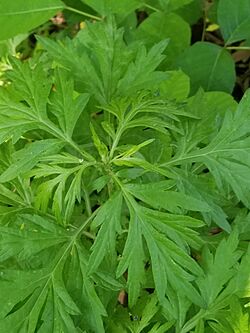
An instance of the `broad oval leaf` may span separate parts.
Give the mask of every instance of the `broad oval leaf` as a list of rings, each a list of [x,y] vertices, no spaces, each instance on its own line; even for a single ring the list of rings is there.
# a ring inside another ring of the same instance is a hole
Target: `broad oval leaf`
[[[219,2],[217,14],[218,14],[218,19],[221,31],[227,46],[228,45],[238,41],[250,38],[250,0],[220,0]]]
[[[183,53],[178,59],[177,64],[186,74],[190,76],[191,84],[191,95],[193,95],[198,89],[200,87],[207,91],[223,91],[231,93],[234,86],[236,77],[234,61],[228,52],[224,49],[217,45],[205,42],[197,42]]]
[[[10,1],[0,0],[0,23],[1,27],[5,27],[0,30],[0,40],[4,40],[15,36],[21,33],[27,32],[45,22],[49,19],[59,11],[63,9],[64,5],[60,0],[20,0]]]

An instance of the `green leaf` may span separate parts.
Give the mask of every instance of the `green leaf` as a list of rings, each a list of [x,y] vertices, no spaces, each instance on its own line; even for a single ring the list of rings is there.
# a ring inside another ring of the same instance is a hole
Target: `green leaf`
[[[110,15],[110,13],[119,14],[128,13],[133,11],[140,6],[140,0],[125,0],[121,1],[111,0],[80,0],[84,3],[91,7],[98,12],[103,15]]]
[[[162,333],[166,332],[173,326],[174,322],[173,321],[163,322],[165,321],[160,322],[159,319],[160,308],[157,297],[155,293],[151,295],[143,295],[140,299],[136,306],[131,309],[131,317],[127,321],[126,325],[131,332],[135,333],[139,333],[143,332],[147,327],[148,333]],[[117,318],[117,325],[119,322],[121,318]],[[148,327],[151,326],[151,328]]]
[[[177,243],[179,247],[185,251],[189,251],[189,246],[195,249],[200,249],[203,244],[203,242],[199,235],[197,231],[193,230],[194,229],[200,228],[204,225],[203,221],[189,217],[190,216],[170,214],[161,212],[146,208],[144,208],[143,211],[147,219],[158,231],[166,234],[168,238]]]
[[[0,313],[0,326],[1,330],[6,328],[11,329],[13,333],[20,332],[21,329],[31,333],[35,331],[40,322],[40,317],[46,309],[52,306],[54,310],[47,319],[50,327],[48,332],[53,332],[53,328],[56,330],[70,330],[73,332],[77,332],[71,316],[79,315],[80,311],[65,288],[62,275],[62,270],[65,263],[65,249],[68,254],[67,247],[62,246],[55,258],[46,268],[35,270],[26,271],[6,270],[3,273],[6,280],[1,282],[2,298],[5,304]],[[10,296],[11,302],[7,302]]]
[[[55,92],[52,92],[50,99],[50,103],[51,107],[50,110],[57,118],[59,124],[62,130],[67,136],[72,137],[75,127],[80,115],[88,102],[89,98],[89,94],[81,94],[75,97],[74,96],[74,84],[73,79],[69,77],[68,72],[65,70],[59,69],[61,70],[56,70],[55,77]]]
[[[193,1],[186,5],[177,9],[176,13],[179,15],[187,22],[191,25],[195,25],[202,16],[203,12],[203,2],[199,0],[193,0]]]
[[[75,249],[72,254],[68,259],[68,268],[65,272],[65,281],[67,281],[67,286],[71,291],[76,303],[81,311],[81,314],[78,321],[80,327],[89,331],[104,333],[105,331],[103,323],[103,316],[108,316],[104,306],[101,301],[98,294],[93,281],[92,281],[88,275],[88,270],[87,263],[88,253],[81,244],[80,242],[77,242]],[[104,274],[104,279],[108,280],[108,275],[106,272],[99,276],[102,278]]]
[[[137,94],[136,98],[134,97],[115,99],[105,110],[116,117],[119,121],[109,156],[112,157],[117,149],[122,136],[126,130],[135,128],[136,127],[141,127],[145,129],[153,129],[158,132],[161,133],[167,137],[168,133],[168,129],[181,133],[182,132],[178,125],[179,121],[179,116],[184,116],[188,117],[191,115],[181,109],[178,109],[177,105],[171,102],[167,102],[157,97],[153,97],[147,93],[143,92]],[[121,162],[127,158],[124,157],[119,159],[114,159],[114,163],[123,163]],[[144,144],[151,142],[143,140]],[[122,112],[127,109],[126,113]],[[142,143],[137,146],[141,147]]]
[[[221,126],[221,122],[227,112],[236,113],[237,104],[230,95],[222,92],[209,92],[205,93],[200,90],[196,95],[188,100],[187,108],[187,112],[199,117],[200,119],[187,118],[183,123],[184,135],[178,139],[178,145],[175,151],[176,160],[176,164],[187,163],[182,159],[186,154],[189,155],[189,152],[194,151],[209,144],[216,136]],[[205,167],[203,164],[197,163],[192,167],[188,166],[189,171],[185,171],[176,168],[172,171],[177,174],[176,180],[179,191],[183,192],[205,202],[209,205],[211,211],[207,213],[202,213],[206,222],[210,225],[212,221],[225,230],[229,232],[231,228],[227,220],[226,214],[223,210],[223,206],[229,205],[220,188],[216,190],[214,182],[210,177],[201,177],[203,171]],[[169,159],[162,165],[171,166],[175,159]]]
[[[182,190],[189,195],[203,202],[209,206],[211,212],[202,213],[204,219],[209,226],[213,220],[219,227],[228,232],[231,232],[231,227],[227,219],[227,215],[222,208],[225,200],[215,188],[212,182],[209,180],[196,176],[191,173],[187,174],[179,170],[175,172],[178,174],[177,182],[177,186],[181,192]]]
[[[129,184],[124,187],[132,194],[132,195],[157,209],[163,208],[171,212],[176,213],[180,213],[184,210],[190,210],[207,212],[211,210],[208,205],[203,202],[182,193],[171,190],[173,183],[168,181],[164,181],[160,182],[156,182],[147,184]]]
[[[129,205],[130,211],[130,218],[128,235],[125,246],[123,251],[122,256],[117,269],[117,277],[120,277],[127,269],[128,277],[127,281],[128,289],[128,302],[131,307],[135,305],[138,298],[140,294],[141,287],[145,281],[145,275],[144,264],[145,256],[142,239],[141,226],[139,222],[139,219],[133,209]]]
[[[238,297],[243,298],[249,298],[250,292],[250,286],[249,269],[248,269],[250,262],[250,248],[248,245],[248,250],[247,248],[246,252],[242,258],[236,274],[234,275],[224,293],[226,297],[229,294],[236,294]],[[224,296],[222,292],[222,297]]]
[[[74,76],[80,88],[92,94],[99,103],[104,104],[108,103],[116,93],[118,83],[123,74],[126,70],[129,63],[133,57],[132,50],[126,48],[123,39],[123,31],[120,29],[116,29],[115,24],[113,20],[109,20],[105,24],[97,23],[87,25],[86,29],[78,33],[77,37],[72,41],[67,40],[63,43],[59,44],[49,39],[41,38],[37,38],[48,51],[51,56],[60,64],[69,70]],[[114,33],[110,34],[111,29]],[[96,56],[93,58],[93,53]]]
[[[33,256],[41,254],[46,249],[50,249],[52,252],[54,247],[58,249],[60,245],[62,245],[69,240],[69,235],[61,228],[52,222],[38,216],[34,216],[26,214],[21,214],[17,220],[17,226],[20,228],[14,227],[0,227],[1,232],[0,247],[0,261],[2,262],[12,257],[16,257],[19,260],[30,260]]]
[[[177,64],[190,78],[191,84],[191,94],[194,94],[198,89],[200,87],[207,91],[223,91],[231,93],[235,83],[236,78],[234,61],[227,51],[219,46],[208,42],[198,42],[183,52],[178,59]]]
[[[152,89],[155,85],[155,83],[163,81],[166,77],[165,73],[155,70],[163,59],[165,58],[162,54],[167,45],[168,41],[164,39],[147,52],[143,45],[133,45],[126,47],[123,38],[123,33],[122,29],[117,29],[114,22],[109,19],[104,25],[100,23],[90,24],[82,31],[78,35],[75,40],[71,41],[67,40],[65,44],[61,43],[60,44],[48,39],[42,38],[38,38],[41,43],[55,60],[69,70],[74,76],[78,84],[79,91],[88,91],[100,103],[104,105],[110,102],[114,97],[131,95],[131,93],[135,94],[138,90],[147,89]],[[115,34],[110,34],[111,29]]]
[[[148,300],[143,310],[140,322],[138,323],[136,328],[134,330],[135,333],[139,333],[143,331],[143,329],[147,327],[150,324],[151,320],[159,310],[157,297],[154,293]]]
[[[77,239],[82,229],[78,230],[74,234],[48,221],[37,216],[23,215],[16,225],[17,228],[1,228],[5,235],[0,239],[1,249],[1,261],[9,257],[16,257],[20,264],[25,258],[30,260],[30,267],[26,267],[22,270],[10,269],[5,269],[1,273],[0,288],[4,306],[0,309],[0,326],[1,330],[8,328],[14,333],[23,331],[32,333],[37,330],[50,333],[64,331],[77,333],[82,316],[82,310],[86,308],[90,309],[89,316],[85,317],[84,327],[90,327],[99,332],[104,332],[102,320],[102,316],[106,314],[105,310],[97,295],[92,281],[86,275],[86,253]],[[73,292],[67,280],[72,280],[77,286],[77,295],[82,297],[75,298],[75,286]],[[71,266],[71,271],[67,270],[73,259],[77,262],[77,266]],[[80,275],[80,288],[77,283]],[[73,318],[79,318],[75,322]],[[70,276],[66,275],[70,272]]]
[[[47,39],[42,39],[42,46],[49,50],[49,55],[38,42],[33,56],[26,60],[26,42],[19,47],[20,59],[2,59],[0,100],[0,332],[27,333],[96,333],[162,333],[175,331],[179,333],[237,333],[249,331],[250,263],[249,231],[250,177],[250,92],[246,93],[239,105],[232,96],[223,91],[204,92],[199,86],[204,84],[205,89],[232,89],[232,60],[226,49],[215,45],[212,51],[209,43],[194,44],[187,52],[196,48],[203,65],[191,53],[190,60],[182,57],[190,43],[190,27],[177,13],[193,24],[200,14],[201,0],[120,1],[64,0],[78,18],[66,15],[67,30],[61,24],[53,36],[46,30]],[[103,18],[98,22],[81,23],[79,32],[75,32],[75,23],[79,23],[81,10],[91,15],[98,11]],[[191,77],[176,68],[176,60],[179,56],[192,65]],[[205,16],[209,17],[208,8],[204,6]],[[201,69],[201,77],[192,74]]]
[[[218,20],[223,37],[227,46],[235,42],[247,39],[250,37],[250,31],[249,33],[250,25],[250,17],[249,19],[250,11],[250,4],[249,0],[241,0],[237,1],[231,0],[220,0],[218,7]]]
[[[6,40],[0,41],[0,57],[14,56],[16,54],[18,47],[28,36],[27,32],[23,34],[20,34],[12,38]]]
[[[200,221],[182,216],[177,216],[158,212],[139,206],[126,190],[125,198],[129,208],[131,217],[128,236],[123,253],[121,261],[118,266],[117,273],[119,277],[128,267],[128,286],[129,304],[133,305],[138,297],[140,293],[133,288],[141,286],[139,281],[143,281],[144,273],[143,263],[144,257],[144,251],[142,243],[142,235],[145,238],[152,263],[152,268],[156,291],[159,299],[163,304],[166,295],[168,294],[168,282],[176,290],[185,290],[185,294],[197,304],[202,304],[202,300],[198,293],[190,283],[193,279],[192,274],[201,274],[201,270],[195,262],[187,253],[187,243],[196,248],[200,241],[195,232],[188,228],[189,226],[198,227],[202,225]],[[180,231],[182,233],[182,237],[177,236]],[[137,266],[135,263],[135,256],[137,256]]]
[[[200,119],[187,119],[184,126],[187,126],[184,136],[183,141],[188,141],[188,147],[199,144],[199,142],[206,143],[206,144],[212,140],[217,133],[220,125],[221,119],[223,119],[227,111],[235,112],[237,108],[237,104],[231,95],[223,92],[204,92],[200,90],[197,94],[189,99],[187,103],[187,112],[192,114]],[[184,148],[181,143],[180,147]]]
[[[249,106],[250,94],[248,91],[243,98],[236,112],[235,113],[227,112],[220,130],[217,135],[205,149],[204,152],[205,153],[204,160],[214,177],[218,187],[227,183],[233,190],[239,200],[241,200],[247,205],[249,205],[248,198],[248,186],[246,183],[246,179],[245,175],[250,167],[249,162],[249,150],[248,139],[249,131],[246,125],[246,120],[249,116]],[[220,157],[217,161],[215,157],[220,152]],[[245,136],[245,140],[241,139]]]
[[[173,66],[174,63],[177,56],[180,54],[190,45],[191,33],[189,25],[179,16],[173,13],[168,14],[161,12],[157,12],[152,14],[145,20],[141,23],[135,33],[136,38],[143,41],[145,44],[150,46],[161,41],[162,40],[168,38],[170,39],[168,47],[166,52],[167,56],[166,61],[167,66]],[[175,32],[178,31],[178,34]]]
[[[9,206],[15,205],[14,206],[24,205],[24,202],[20,196],[12,191],[2,184],[0,184],[0,202],[8,205]]]
[[[179,8],[191,3],[194,0],[158,0],[163,10],[165,10],[167,12],[169,11],[173,11]]]
[[[228,193],[228,189],[232,189],[238,199],[242,201],[247,206],[249,206],[249,188],[247,175],[250,167],[249,162],[249,130],[246,124],[249,117],[249,107],[250,93],[247,92],[238,107],[236,112],[232,112],[228,111],[225,116],[218,132],[209,144],[203,148],[197,150],[192,147],[190,152],[177,154],[175,159],[164,164],[166,166],[176,162],[177,165],[183,162],[187,163],[196,161],[204,164],[207,166],[214,178],[217,186],[221,193],[225,195]]]
[[[42,130],[63,141],[70,146],[88,160],[93,160],[93,157],[82,149],[80,149],[76,143],[72,141],[68,134],[59,129],[57,125],[50,120],[48,116],[48,100],[50,92],[52,88],[52,82],[44,70],[42,64],[37,64],[34,68],[30,62],[22,63],[20,60],[12,59],[13,70],[8,73],[8,77],[13,83],[12,90],[0,89],[0,118],[1,122],[0,133],[0,144],[6,140],[11,139],[15,142],[19,140],[22,135],[27,132],[36,129]],[[67,131],[71,133],[74,125],[79,116],[80,110],[85,106],[87,97],[84,93],[78,100],[75,106],[77,109],[76,115],[71,111],[67,116],[67,121],[71,121],[68,125]],[[62,107],[61,100],[56,98],[57,107],[54,103],[54,110],[58,116]]]
[[[121,216],[122,200],[122,196],[119,192],[114,195],[102,206],[94,220],[92,224],[92,228],[100,227],[97,236],[93,245],[91,249],[92,251],[90,256],[88,265],[89,267],[89,274],[94,273],[103,260],[105,256],[108,256],[110,266],[112,263],[112,259],[114,256],[116,248],[116,238],[117,234],[121,233]]]
[[[59,11],[63,9],[64,5],[60,0],[27,0],[24,2],[20,0],[15,0],[17,1],[11,2],[0,1],[0,25],[5,29],[1,29],[0,36],[0,40],[4,40],[19,34],[27,32],[34,28],[35,28],[48,20],[52,17]]]
[[[91,123],[90,125],[91,132],[92,134],[92,138],[95,146],[103,162],[106,162],[107,160],[108,153],[108,149],[106,145],[101,141],[93,125]]]
[[[23,64],[16,59],[12,59],[13,71],[8,71],[8,78],[14,82],[13,86],[14,90],[10,91],[1,89],[0,94],[0,117],[1,121],[0,136],[0,143],[13,137],[13,141],[16,142],[21,136],[21,135],[30,130],[44,127],[45,118],[47,118],[47,110],[46,109],[48,96],[51,88],[51,82],[44,71],[41,65],[37,65],[35,68],[31,68],[31,64],[27,63]],[[54,132],[51,128],[51,122],[47,119],[47,131]],[[27,103],[23,103],[24,100]]]
[[[41,157],[47,154],[50,154],[55,152],[60,151],[64,144],[60,140],[54,139],[43,140],[34,142],[22,149],[18,151],[13,154],[13,158],[16,162],[12,163],[9,168],[2,173],[0,177],[0,183],[7,182],[17,177],[21,174],[25,174],[25,173],[33,168],[38,162]]]
[[[135,154],[141,150],[142,148],[147,146],[154,142],[154,139],[151,139],[147,140],[143,142],[138,145],[135,145],[130,148],[119,155],[118,154],[119,159],[120,157],[124,158],[129,157]]]
[[[145,46],[140,46],[138,52],[134,61],[130,63],[123,77],[119,82],[118,87],[118,94],[121,95],[129,96],[135,92],[144,89],[149,89],[157,83],[162,81],[166,78],[166,74],[162,72],[156,70],[159,65],[165,57],[162,53],[163,53],[167,46],[169,41],[165,39],[154,45],[147,53]]]
[[[43,182],[38,185],[36,189],[35,207],[42,210],[43,212],[47,212],[51,200],[53,197],[52,204],[52,210],[58,220],[64,223],[69,222],[75,206],[76,201],[80,204],[82,197],[82,176],[86,168],[90,167],[92,163],[83,162],[82,160],[76,159],[76,166],[67,168],[56,165],[50,164],[47,165],[42,163],[38,164],[37,168],[31,171],[30,175],[35,177],[35,179],[43,178]],[[45,177],[49,177],[46,181]]]
[[[19,60],[15,58],[11,58],[11,62],[13,69],[7,73],[8,78],[13,82],[13,86],[17,95],[21,100],[25,100],[32,111],[42,118],[46,117],[46,107],[51,87],[52,82],[48,75],[44,70],[42,64],[32,65],[31,61],[23,63]]]
[[[182,290],[186,297],[199,306],[203,306],[203,301],[196,289],[192,286],[191,282],[194,278],[193,274],[198,276],[201,274],[201,270],[194,260],[189,257],[185,250],[180,248],[180,243],[178,244],[178,236],[173,234],[172,236],[169,228],[168,230],[168,224],[171,225],[171,216],[168,220],[166,215],[165,223],[160,223],[155,219],[154,212],[152,216],[150,211],[145,210],[139,217],[141,220],[143,231],[142,231],[146,241],[152,262],[152,270],[155,283],[156,292],[160,301],[164,303],[164,297],[168,294],[167,283],[169,283],[176,292]],[[175,241],[177,242],[178,246],[176,246]]]
[[[204,276],[196,280],[203,297],[206,302],[206,307],[202,309],[188,321],[183,327],[181,331],[183,333],[189,332],[192,328],[196,327],[196,332],[200,328],[204,328],[204,322],[208,321],[209,325],[217,332],[234,332],[234,330],[231,331],[229,322],[226,318],[230,318],[230,312],[227,310],[230,304],[237,302],[237,297],[235,296],[239,287],[242,288],[245,284],[245,279],[249,279],[249,272],[247,273],[245,264],[249,262],[249,252],[244,256],[239,269],[238,262],[239,259],[242,255],[242,251],[237,250],[238,242],[238,233],[235,229],[227,239],[224,238],[218,245],[214,254],[206,246],[203,251],[201,263],[205,272]]]
[[[227,282],[232,277],[234,272],[233,269],[241,254],[241,253],[237,251],[238,239],[237,232],[233,231],[227,240],[222,240],[217,248],[214,257],[211,253],[206,247],[204,250],[202,256],[203,260],[203,264],[206,274],[206,276],[197,280],[197,282],[208,308],[211,306],[218,296]]]
[[[185,100],[188,96],[190,91],[190,80],[188,76],[180,70],[176,71],[170,71],[166,73],[169,75],[169,78],[161,83],[159,87],[160,97],[172,100],[181,101]],[[173,88],[174,85],[174,90]]]
[[[233,332],[240,333],[248,333],[250,328],[249,323],[249,314],[243,310],[243,309],[238,299],[236,297],[231,301],[230,306],[230,313],[227,318],[227,319],[230,324],[232,328]]]

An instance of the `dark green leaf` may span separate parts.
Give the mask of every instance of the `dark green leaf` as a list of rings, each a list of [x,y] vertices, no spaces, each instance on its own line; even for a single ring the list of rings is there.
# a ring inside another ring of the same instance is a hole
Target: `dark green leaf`
[[[227,46],[235,42],[250,38],[250,31],[249,33],[250,25],[250,4],[249,0],[241,0],[237,1],[231,0],[220,0],[218,7],[218,19],[221,31]]]
[[[228,52],[220,46],[206,42],[197,42],[185,51],[178,59],[177,64],[190,78],[191,82],[191,94],[193,94],[201,87],[207,91],[223,91],[231,93],[235,83],[236,78],[234,65],[234,61]]]

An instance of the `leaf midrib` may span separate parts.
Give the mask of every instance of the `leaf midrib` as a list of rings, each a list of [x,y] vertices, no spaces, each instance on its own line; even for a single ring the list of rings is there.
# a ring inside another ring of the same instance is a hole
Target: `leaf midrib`
[[[178,164],[184,161],[190,160],[202,157],[213,154],[230,152],[235,151],[243,151],[250,150],[250,146],[249,148],[240,148],[226,149],[212,150],[205,153],[199,153],[187,156],[181,157],[180,158],[171,160],[165,163],[160,165],[160,167],[163,167],[168,166],[174,164]],[[201,152],[203,150],[202,148]],[[206,149],[205,147],[204,149]]]
[[[233,36],[238,32],[236,31],[239,31],[243,25],[247,23],[248,20],[250,23],[250,19],[248,16],[245,20],[244,18],[244,22],[243,20],[233,31],[230,35],[225,44],[225,46],[227,46],[233,43],[234,41],[232,40]]]

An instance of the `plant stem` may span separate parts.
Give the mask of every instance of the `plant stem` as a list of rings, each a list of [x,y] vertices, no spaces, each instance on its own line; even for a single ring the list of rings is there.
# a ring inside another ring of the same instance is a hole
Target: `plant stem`
[[[199,320],[204,318],[207,313],[206,314],[206,310],[202,309],[196,314],[196,315],[187,322],[181,330],[180,333],[187,333],[189,332],[195,327]]]
[[[231,50],[249,50],[250,52],[250,46],[227,46],[226,49]]]
[[[203,23],[202,34],[201,41],[204,42],[206,33],[206,22],[207,14],[205,10],[204,9],[203,19]]]
[[[160,12],[160,10],[155,7],[152,6],[148,4],[144,3],[143,5],[147,8],[152,10],[156,12]]]
[[[72,7],[67,6],[63,8],[65,9],[72,12],[76,13],[89,18],[94,19],[92,20],[102,21],[102,18],[88,13],[74,8]]]
[[[91,239],[94,240],[97,238],[89,232],[85,231],[82,231],[82,234]]]
[[[76,232],[71,243],[73,244],[76,240],[77,238],[83,231],[94,218],[97,214],[99,210],[99,208],[97,208],[91,215]]]
[[[123,130],[123,126],[122,126],[120,127],[119,127],[116,133],[116,135],[111,148],[110,153],[110,160],[112,159],[116,148],[118,144],[124,129]]]

